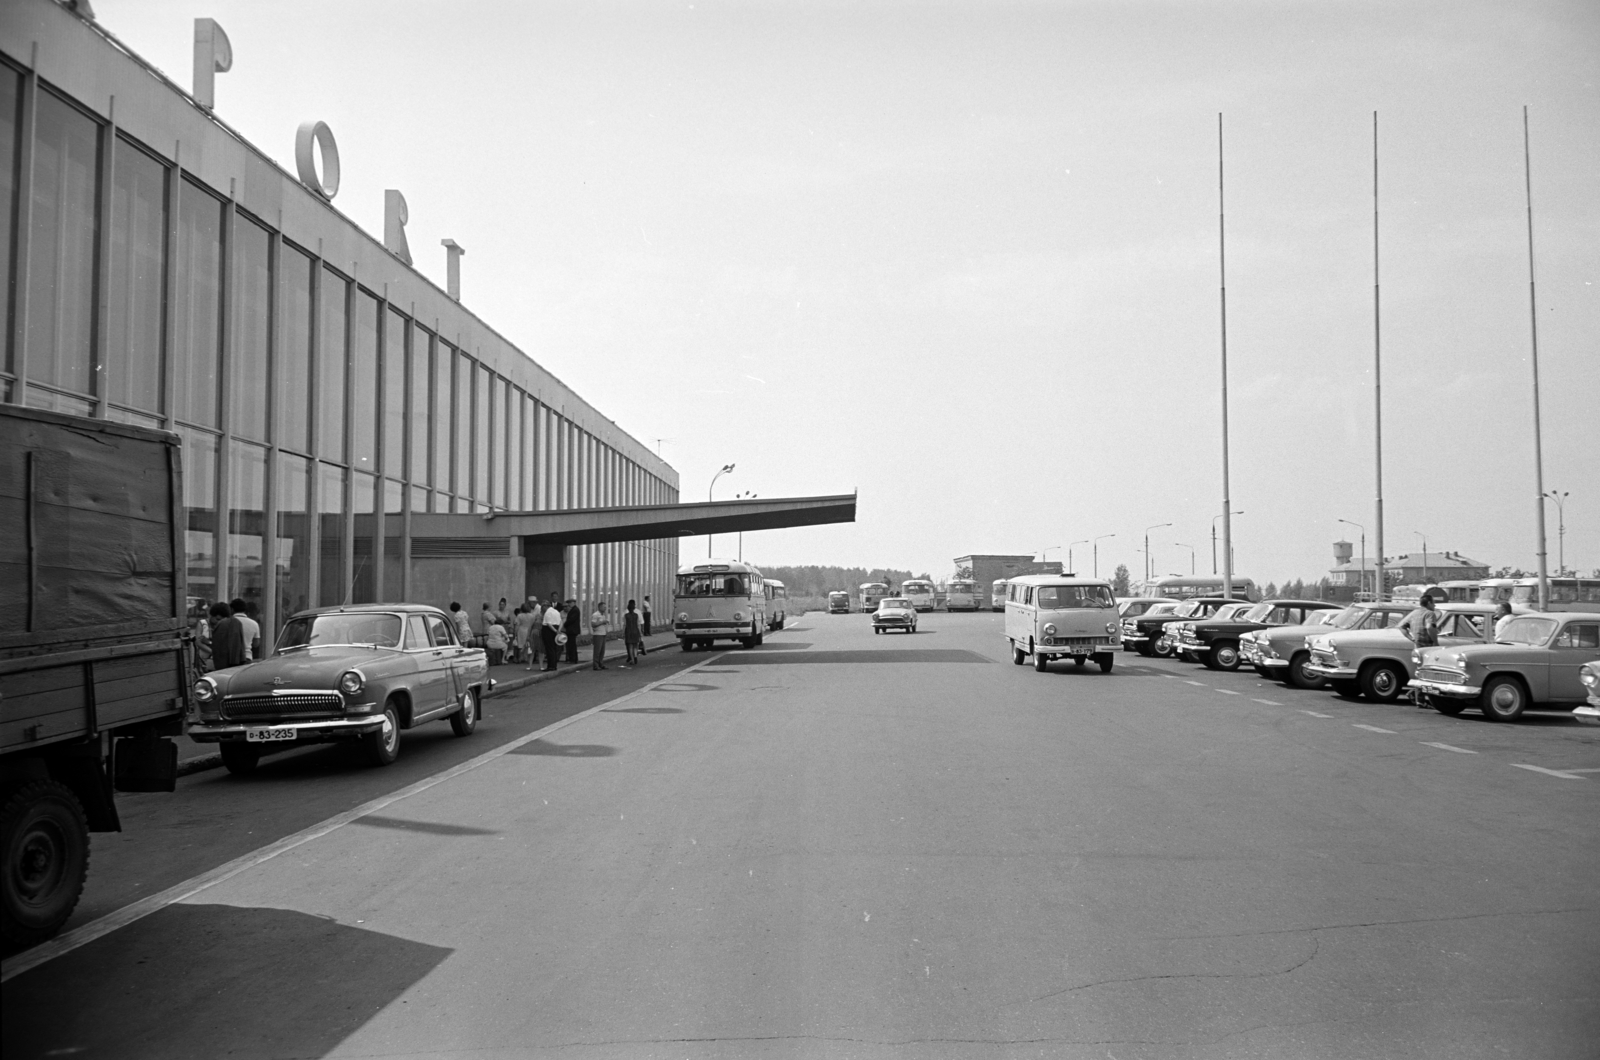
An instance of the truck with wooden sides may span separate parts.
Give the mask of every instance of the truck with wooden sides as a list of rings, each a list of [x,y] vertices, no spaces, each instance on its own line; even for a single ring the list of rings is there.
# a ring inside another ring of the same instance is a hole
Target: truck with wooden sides
[[[0,853],[4,854],[0,928],[7,951],[42,941],[60,930],[79,900],[87,874],[90,832],[121,831],[113,791],[173,791],[177,776],[177,744],[188,705],[192,640],[187,623],[185,525],[179,438],[162,431],[11,405],[0,405],[0,791]]]

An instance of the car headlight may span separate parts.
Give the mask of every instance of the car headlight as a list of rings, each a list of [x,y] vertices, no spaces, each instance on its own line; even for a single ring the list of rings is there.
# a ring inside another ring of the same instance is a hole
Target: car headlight
[[[211,703],[217,699],[217,690],[210,678],[203,678],[196,682],[193,691],[195,699],[202,703]]]
[[[338,686],[341,692],[349,696],[359,695],[365,689],[365,682],[364,675],[358,670],[351,669],[340,676]]]
[[[1043,628],[1042,632],[1048,636],[1053,636],[1057,631],[1056,625],[1052,623],[1047,623]]]
[[[1587,687],[1592,689],[1600,687],[1600,677],[1592,672],[1583,672],[1580,676],[1581,682]]]

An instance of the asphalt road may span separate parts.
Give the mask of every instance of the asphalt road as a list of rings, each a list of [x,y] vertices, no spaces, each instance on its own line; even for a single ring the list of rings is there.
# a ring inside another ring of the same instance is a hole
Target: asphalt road
[[[463,741],[442,725],[408,739],[397,766],[375,771],[337,747],[278,755],[247,781],[212,772],[184,779],[177,794],[126,799],[128,833],[97,838],[91,888],[75,924],[81,925],[277,841],[282,852],[5,982],[5,1057],[1119,1057],[1596,1057],[1600,1023],[1600,728],[1545,714],[1508,727],[1401,706],[1372,706],[1176,663],[1120,655],[1115,673],[1010,666],[996,615],[925,615],[917,636],[872,636],[863,617],[811,615],[755,652],[652,655],[639,670],[575,675],[490,701],[484,726]]]

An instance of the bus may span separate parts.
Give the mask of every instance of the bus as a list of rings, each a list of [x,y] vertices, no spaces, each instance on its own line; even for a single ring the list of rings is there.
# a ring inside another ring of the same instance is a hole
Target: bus
[[[1481,582],[1477,580],[1451,580],[1439,582],[1437,587],[1445,592],[1447,601],[1451,603],[1475,603],[1481,590]]]
[[[1141,587],[1138,595],[1145,597],[1155,597],[1184,600],[1199,597],[1213,597],[1222,595],[1223,579],[1221,575],[1209,575],[1173,576],[1153,578]],[[1233,576],[1233,598],[1255,601],[1259,599],[1259,594],[1252,580],[1241,576]]]
[[[850,594],[845,591],[840,590],[828,592],[828,614],[848,614],[850,610]]]
[[[735,560],[710,560],[680,567],[675,585],[673,630],[683,651],[708,650],[716,640],[736,640],[749,649],[762,643],[767,624],[767,590],[759,568]]]
[[[890,594],[889,585],[879,582],[869,582],[860,584],[858,592],[858,604],[860,612],[869,614],[876,611],[880,600]]]
[[[900,595],[907,599],[916,612],[933,612],[936,607],[936,591],[933,581],[925,579],[908,579],[902,585]]]
[[[1477,597],[1475,602],[1492,605],[1511,602],[1513,588],[1517,585],[1519,579],[1503,578],[1487,578],[1480,581]]]
[[[1008,581],[1005,579],[997,579],[992,583],[990,611],[1003,612],[1005,608]]]
[[[948,611],[977,611],[981,605],[976,582],[964,579],[956,579],[947,582],[947,599],[946,606]]]
[[[1600,611],[1600,578],[1548,577],[1548,610],[1552,612],[1559,611]],[[1524,578],[1516,581],[1511,590],[1509,602],[1516,608],[1536,609],[1538,605],[1538,578]]]
[[[768,631],[783,629],[786,621],[787,597],[786,587],[782,581],[770,578],[763,578],[767,601],[766,614]]]

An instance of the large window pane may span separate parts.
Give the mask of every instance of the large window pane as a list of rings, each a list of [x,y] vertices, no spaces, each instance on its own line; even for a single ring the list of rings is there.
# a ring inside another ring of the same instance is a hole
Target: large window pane
[[[483,380],[488,400],[479,400],[480,416],[476,432],[478,438],[482,440],[479,453],[480,464],[478,478],[483,484],[481,495],[490,508],[504,508],[504,493],[503,472],[505,457],[503,450],[504,434],[504,381],[487,370]]]
[[[407,381],[406,345],[407,341],[407,318],[390,308],[385,322],[383,363],[384,383],[383,438],[383,458],[385,471],[394,478],[405,474],[404,446],[406,435],[406,411],[405,397]]]
[[[267,469],[267,450],[260,446],[234,440],[229,451],[229,554],[225,582],[228,599],[244,598],[248,613],[259,621],[264,589],[265,478]]]
[[[310,354],[312,319],[312,282],[316,265],[312,258],[284,242],[281,246],[279,266],[283,271],[285,303],[282,324],[284,331],[273,376],[277,392],[274,408],[275,440],[279,446],[302,452],[310,452],[309,431],[311,381]]]
[[[173,358],[175,415],[182,421],[207,426],[217,426],[218,398],[217,374],[221,335],[221,264],[223,204],[187,180],[179,189],[178,284],[176,303],[176,347]]]
[[[14,308],[12,284],[19,183],[17,167],[19,163],[20,106],[22,75],[9,67],[0,64],[0,322],[4,329],[0,337],[0,365],[13,372],[10,346]],[[8,400],[9,394],[0,394],[0,400]]]
[[[410,350],[410,375],[411,381],[409,419],[410,455],[408,476],[414,483],[426,486],[433,482],[433,467],[430,461],[429,443],[433,430],[433,407],[430,389],[432,374],[430,355],[430,335],[424,330],[413,326],[411,331]]]
[[[374,476],[359,472],[352,472],[352,501],[355,515],[354,570],[351,580],[351,602],[358,604],[375,602],[375,578],[376,538],[381,532],[381,520],[376,513],[378,480]]]
[[[207,608],[217,600],[216,541],[216,481],[217,437],[206,432],[181,427],[183,470],[183,488],[186,517],[186,559],[190,620],[204,617]]]
[[[277,619],[280,626],[290,616],[311,606],[310,583],[311,534],[308,504],[310,484],[310,462],[304,458],[280,452],[278,456],[276,505],[277,511],[276,573]],[[277,633],[276,629],[270,632],[274,640]]]
[[[523,395],[523,422],[521,440],[520,510],[533,510],[537,507],[535,477],[537,452],[538,403],[530,396]]]
[[[114,159],[109,274],[108,363],[105,368],[108,400],[149,412],[162,412],[162,349],[165,302],[168,168],[132,145],[119,142]]]
[[[473,496],[475,500],[489,504],[493,503],[489,487],[489,474],[491,457],[491,434],[490,397],[493,387],[493,374],[486,368],[480,367],[476,374],[474,400],[473,448],[475,452]]]
[[[319,324],[318,331],[319,340],[317,362],[317,451],[322,458],[342,463],[345,459],[344,430],[345,371],[346,367],[345,338],[347,282],[331,269],[323,268],[318,305]]]
[[[455,468],[453,480],[453,491],[460,499],[472,496],[472,486],[470,475],[472,445],[471,430],[471,396],[473,377],[473,362],[463,354],[459,354],[455,359],[454,386],[454,404]],[[455,509],[458,513],[472,511],[470,504],[462,505],[459,501]]]
[[[319,605],[337,605],[345,600],[347,580],[344,563],[344,547],[346,523],[344,513],[344,469],[330,464],[317,463],[317,491],[319,534]]]
[[[507,386],[506,414],[504,474],[506,494],[503,503],[508,510],[523,510],[522,497],[523,436],[522,417],[525,397],[521,389]]]
[[[85,394],[93,389],[95,290],[98,221],[100,128],[94,121],[46,91],[38,94],[32,193],[27,350],[29,379]]]
[[[372,473],[377,467],[377,405],[380,393],[378,374],[378,320],[379,305],[375,297],[357,288],[354,300],[354,314],[350,412],[351,420],[351,462],[353,467]]]
[[[230,397],[230,429],[234,435],[262,441],[267,439],[268,362],[270,345],[272,285],[271,264],[271,237],[266,229],[241,216],[234,226],[233,267],[235,320],[234,341],[227,383]]]
[[[434,345],[434,380],[433,397],[435,416],[433,428],[434,466],[433,484],[438,490],[448,493],[451,489],[452,443],[453,378],[454,352],[449,345],[437,340]]]

